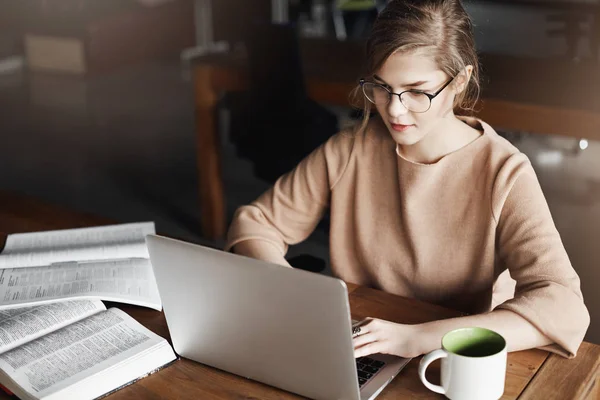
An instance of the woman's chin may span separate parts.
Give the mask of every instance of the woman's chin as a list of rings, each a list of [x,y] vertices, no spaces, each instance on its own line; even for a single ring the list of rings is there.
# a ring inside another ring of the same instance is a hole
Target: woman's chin
[[[402,132],[398,132],[390,128],[390,133],[393,139],[398,145],[405,146],[410,146],[415,144],[419,142],[422,138],[418,130],[412,129],[408,131]]]

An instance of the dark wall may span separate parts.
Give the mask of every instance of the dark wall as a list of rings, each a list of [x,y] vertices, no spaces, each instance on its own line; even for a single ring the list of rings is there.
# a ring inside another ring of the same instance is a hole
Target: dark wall
[[[223,40],[231,42],[237,42],[243,39],[254,21],[271,21],[271,0],[219,0],[212,3],[214,38],[216,41]]]

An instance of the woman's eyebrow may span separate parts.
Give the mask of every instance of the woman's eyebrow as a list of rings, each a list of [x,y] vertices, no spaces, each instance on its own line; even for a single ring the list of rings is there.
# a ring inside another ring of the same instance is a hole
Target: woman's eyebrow
[[[402,87],[417,87],[430,82],[428,81],[421,80],[421,81],[414,82],[409,84],[402,85]],[[377,75],[373,75],[374,79],[388,86],[388,87],[392,87],[391,86]]]

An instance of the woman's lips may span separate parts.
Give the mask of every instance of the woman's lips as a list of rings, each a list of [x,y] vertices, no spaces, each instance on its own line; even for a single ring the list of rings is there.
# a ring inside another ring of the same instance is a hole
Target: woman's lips
[[[391,123],[391,126],[393,130],[399,132],[403,132],[409,129],[415,125],[410,124],[412,125],[395,124]]]

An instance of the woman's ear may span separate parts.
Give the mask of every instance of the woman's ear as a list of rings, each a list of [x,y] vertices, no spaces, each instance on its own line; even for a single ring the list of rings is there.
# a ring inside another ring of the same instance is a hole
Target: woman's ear
[[[469,65],[467,65],[457,76],[455,80],[455,85],[456,94],[460,94],[461,93],[466,89],[469,82],[470,81],[473,69],[473,66]]]

